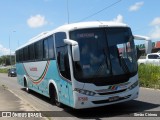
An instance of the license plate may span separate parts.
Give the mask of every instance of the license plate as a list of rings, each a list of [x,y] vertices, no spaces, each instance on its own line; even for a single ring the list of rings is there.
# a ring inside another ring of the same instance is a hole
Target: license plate
[[[115,97],[111,97],[107,100],[111,101],[115,101],[119,99],[119,96],[113,96]]]

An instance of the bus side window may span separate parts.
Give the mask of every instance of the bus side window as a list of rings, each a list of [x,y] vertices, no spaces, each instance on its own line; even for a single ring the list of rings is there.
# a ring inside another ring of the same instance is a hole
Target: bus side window
[[[23,62],[23,49],[20,49],[19,52],[19,61],[22,62]]]
[[[54,47],[53,36],[50,36],[48,39],[48,51],[49,53],[48,52],[49,59],[54,59]]]
[[[49,54],[48,56],[49,52],[48,51],[48,39],[45,39],[43,42],[43,48],[44,46],[43,51],[43,59],[48,59]]]
[[[34,48],[34,44],[32,44],[28,46],[28,52],[29,56],[28,56],[30,61],[34,61],[35,59]]]
[[[35,59],[38,60],[42,60],[43,56],[43,51],[42,47],[43,49],[42,44],[43,46],[42,41],[37,41],[39,42],[34,43],[35,47],[34,45],[35,49]]]
[[[19,62],[19,50],[17,50],[16,53],[16,62]]]
[[[70,74],[69,60],[68,55],[68,51],[67,46],[63,41],[65,38],[66,40],[66,34],[62,32],[58,32],[60,33],[56,33],[55,36],[56,49],[57,55],[57,62],[59,69],[61,75],[65,78],[69,79],[69,80],[71,79]]]
[[[49,37],[45,39],[44,38],[43,45],[43,59],[54,59],[54,47],[53,36],[51,36]]]
[[[62,72],[60,73],[64,72],[65,72],[64,58],[64,56],[63,52],[58,52],[58,54],[57,58],[59,66],[59,70]],[[66,73],[62,73],[64,74]]]

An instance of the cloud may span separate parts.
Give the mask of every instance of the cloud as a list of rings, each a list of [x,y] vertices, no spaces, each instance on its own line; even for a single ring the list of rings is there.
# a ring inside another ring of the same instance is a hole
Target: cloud
[[[129,7],[129,11],[138,11],[144,4],[143,0],[142,2],[138,2],[133,5]]]
[[[154,39],[160,39],[160,26],[156,26],[152,31],[150,35],[151,38]]]
[[[47,24],[48,23],[44,16],[38,14],[34,16],[31,16],[27,21],[28,26],[29,24],[29,27],[34,28],[41,27]]]
[[[154,18],[151,23],[152,26],[159,25],[160,25],[160,17],[156,17],[158,18]]]
[[[0,54],[5,55],[9,55],[10,53],[10,49],[3,47],[4,46],[0,44]],[[11,52],[12,56],[14,53],[12,50]]]
[[[150,34],[150,37],[153,39],[160,39],[160,17],[155,17],[157,18],[154,18],[150,24],[152,27],[153,25],[153,28]]]
[[[113,19],[113,21],[119,23],[123,23],[123,17],[120,13],[116,18]]]

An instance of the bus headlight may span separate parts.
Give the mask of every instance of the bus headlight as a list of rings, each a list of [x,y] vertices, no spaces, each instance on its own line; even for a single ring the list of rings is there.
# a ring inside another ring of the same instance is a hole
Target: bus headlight
[[[131,85],[128,89],[132,90],[134,88],[139,84],[138,79],[136,82]]]
[[[82,89],[76,88],[74,90],[79,93],[90,96],[93,96],[97,93],[90,91]]]

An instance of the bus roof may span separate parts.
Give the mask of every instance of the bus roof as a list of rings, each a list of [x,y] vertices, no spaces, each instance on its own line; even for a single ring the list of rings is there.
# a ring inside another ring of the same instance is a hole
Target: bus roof
[[[107,21],[109,22],[103,21],[95,21],[91,22],[86,22],[74,23],[61,26],[54,30],[59,31],[63,31],[61,30],[65,31],[63,30],[68,31],[70,31],[75,29],[79,29],[92,28],[107,27],[125,27],[128,25],[121,23],[113,22],[109,21],[111,22]]]
[[[36,36],[32,38],[25,44],[18,48],[17,50],[22,48],[28,45],[40,40],[49,36],[57,32],[65,32],[74,30],[78,29],[93,28],[109,27],[128,27],[127,25],[123,23],[119,23],[111,21],[94,21],[92,22],[85,22],[75,23],[63,25],[51,31],[49,31],[43,32]]]

